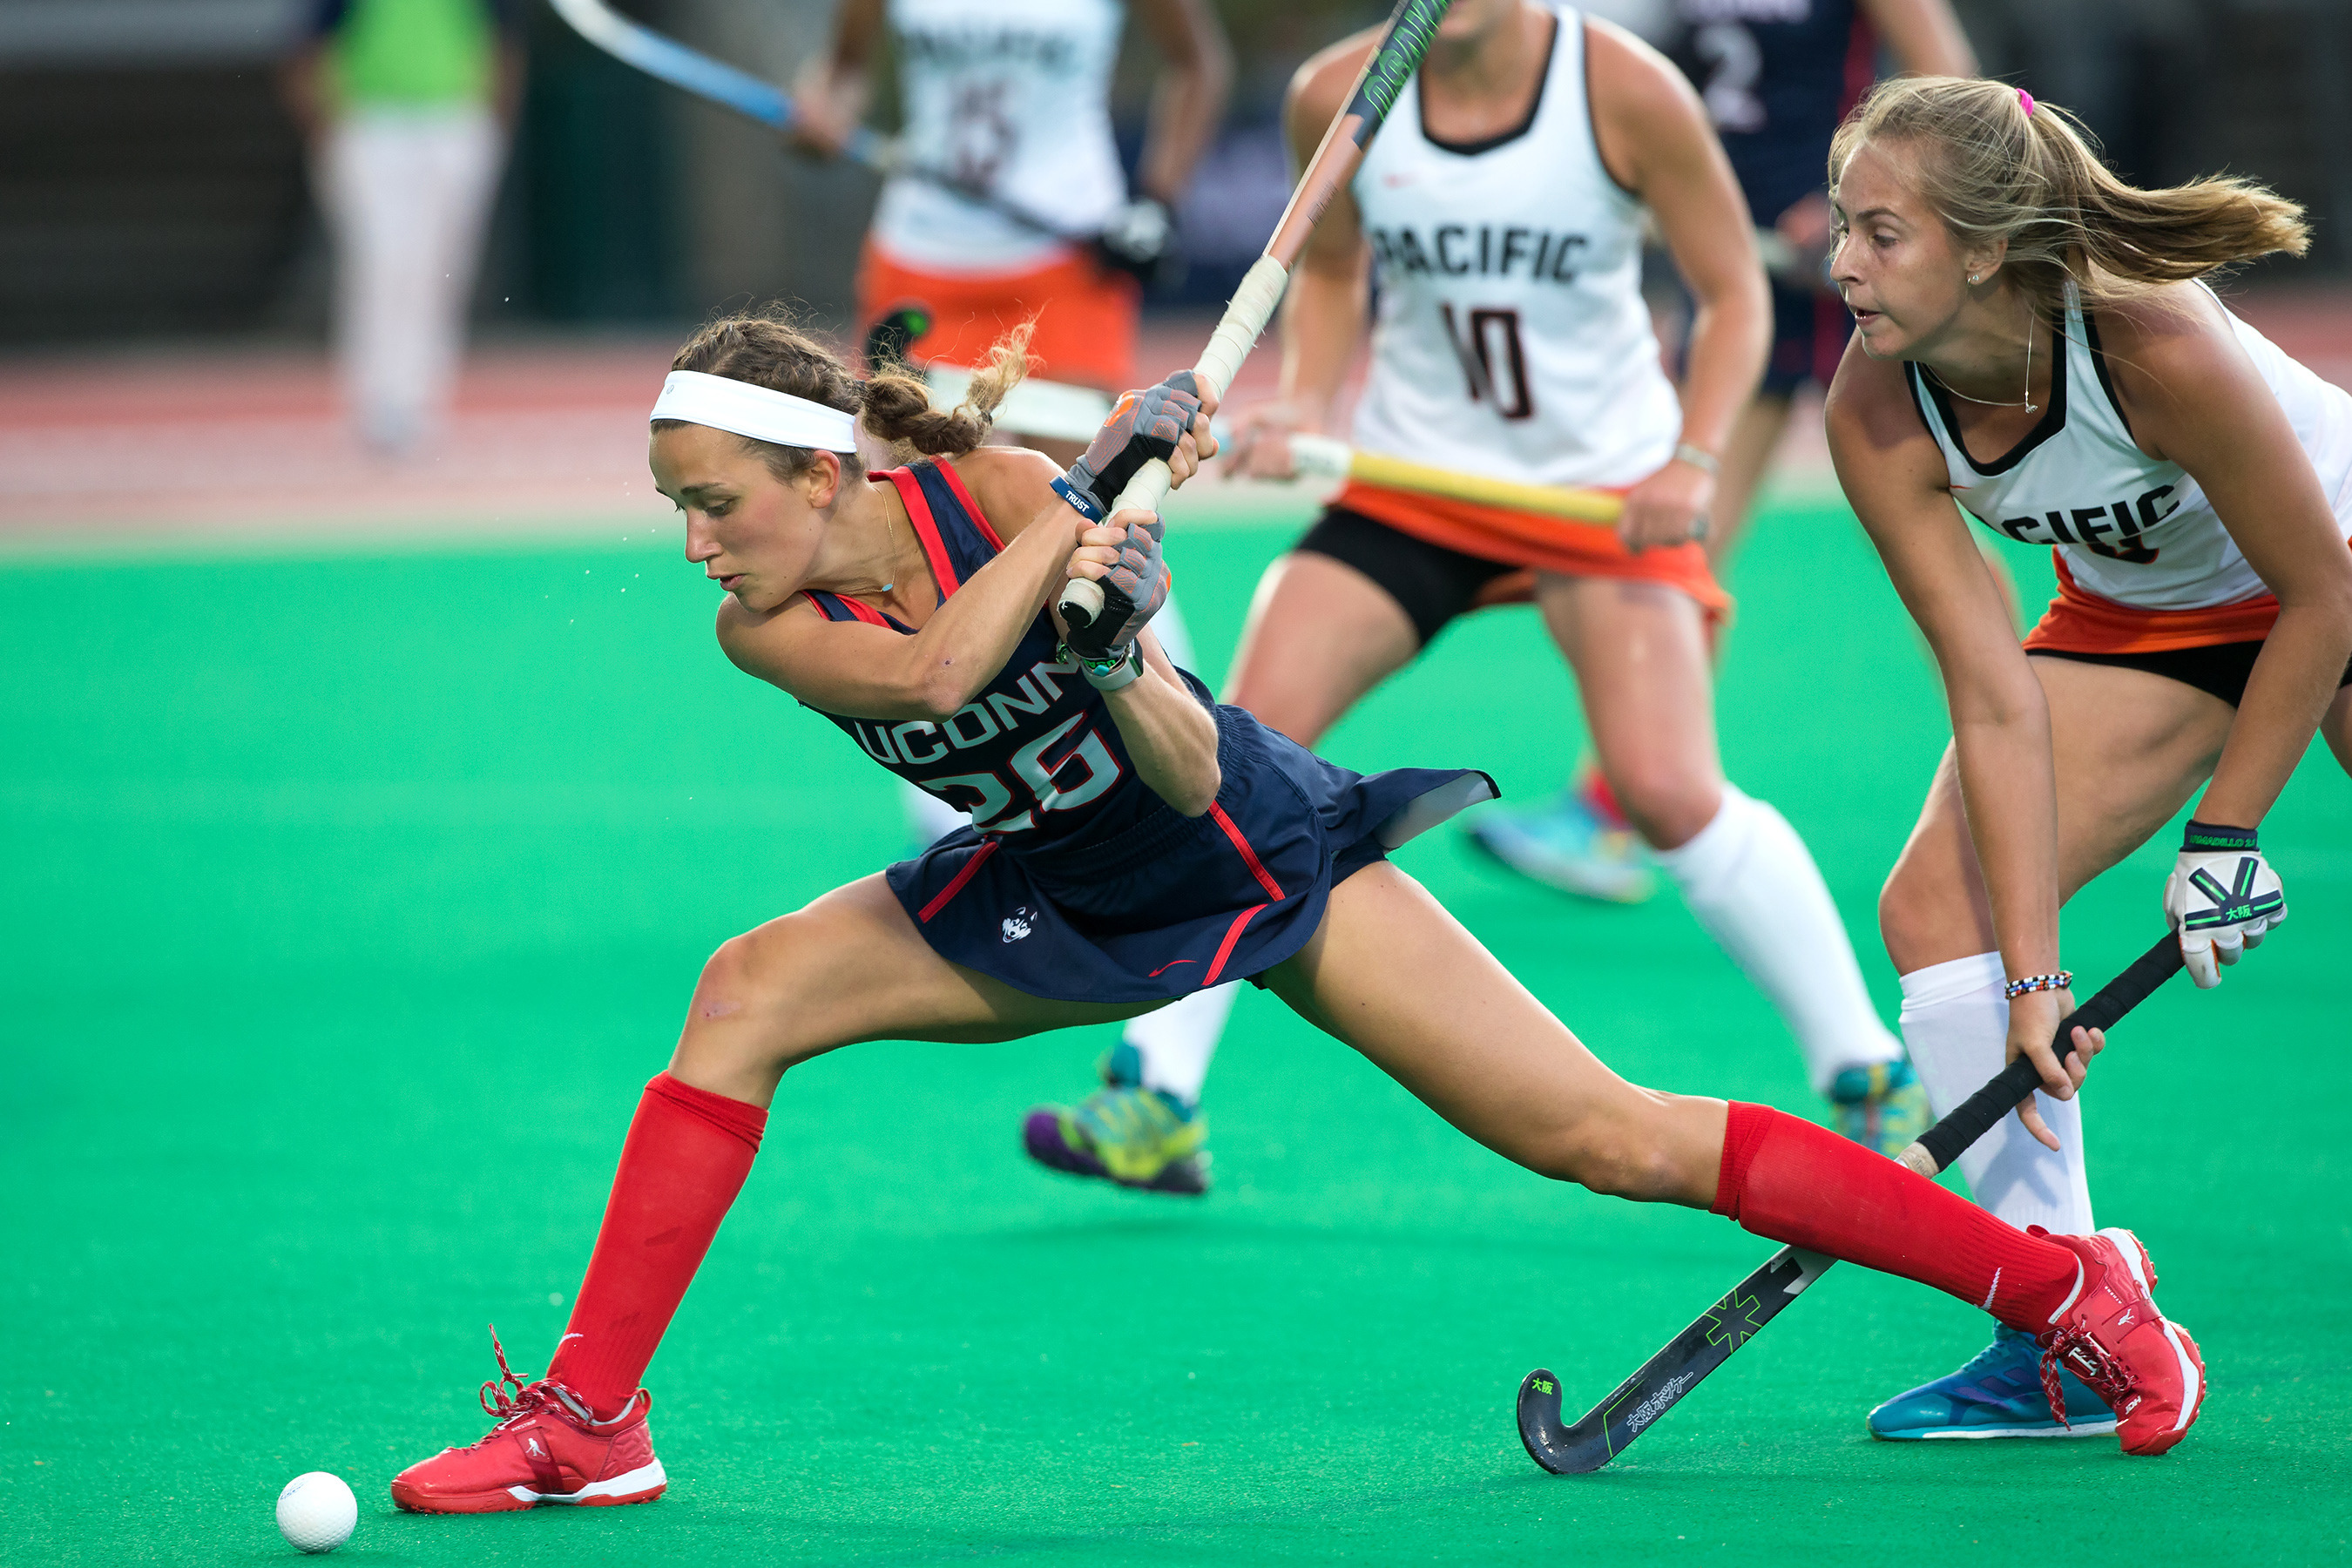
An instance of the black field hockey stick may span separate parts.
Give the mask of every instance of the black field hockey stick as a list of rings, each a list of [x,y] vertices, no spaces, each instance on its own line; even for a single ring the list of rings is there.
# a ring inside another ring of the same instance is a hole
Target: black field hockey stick
[[[613,11],[605,0],[549,0],[552,9],[585,40],[623,63],[706,100],[734,110],[775,131],[790,131],[797,115],[792,97],[772,82],[703,54]],[[937,170],[905,163],[898,142],[862,126],[854,130],[841,150],[842,156],[884,174],[900,174],[940,186],[1035,232],[1066,241],[1086,242],[1097,237],[1091,231],[1069,232],[1041,215],[999,197],[982,187]]]
[[[1367,59],[1348,98],[1304,170],[1265,250],[1245,275],[1192,372],[1198,387],[1221,398],[1277,307],[1293,266],[1327,206],[1352,178],[1394,102],[1416,72],[1452,0],[1398,0],[1391,18]],[[1152,458],[1129,481],[1114,502],[1112,510],[1138,508],[1157,512],[1172,485],[1168,462]],[[1103,586],[1091,579],[1075,578],[1064,586],[1057,604],[1066,624],[1077,630],[1091,626],[1106,604]]]
[[[1519,1431],[1528,1452],[1540,1467],[1556,1474],[1583,1474],[1607,1465],[1833,1265],[1832,1257],[1785,1246],[1670,1342],[1573,1425],[1563,1424],[1559,1380],[1540,1367],[1523,1379],[1516,1405]],[[1936,1176],[2042,1084],[2031,1058],[2021,1057],[1903,1152],[1900,1161],[1925,1176]],[[2059,1025],[2053,1047],[2063,1063],[2074,1027],[2110,1028],[2184,965],[2177,937],[2170,932]]]

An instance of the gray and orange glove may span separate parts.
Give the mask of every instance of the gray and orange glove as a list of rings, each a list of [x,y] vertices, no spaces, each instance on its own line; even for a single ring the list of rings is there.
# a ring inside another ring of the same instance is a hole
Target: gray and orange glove
[[[1092,524],[1105,525],[1119,493],[1150,458],[1170,459],[1202,409],[1192,372],[1183,370],[1153,387],[1123,395],[1085,454],[1054,483],[1054,489]],[[1118,550],[1118,558],[1097,581],[1104,594],[1104,607],[1089,625],[1070,630],[1069,648],[1087,659],[1101,661],[1123,655],[1166,599],[1170,579],[1160,548],[1164,522],[1154,515],[1142,523],[1115,529],[1117,542],[1088,540]]]

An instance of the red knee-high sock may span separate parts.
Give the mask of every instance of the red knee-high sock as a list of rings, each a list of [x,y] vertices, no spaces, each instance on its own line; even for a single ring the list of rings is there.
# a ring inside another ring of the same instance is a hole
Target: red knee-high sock
[[[1893,1161],[1812,1123],[1758,1105],[1731,1102],[1714,1209],[1757,1234],[1927,1284],[1977,1306],[2013,1328],[2040,1332],[2077,1288],[2081,1271],[2075,1255],[2052,1242],[2025,1233]]]
[[[632,1122],[589,1267],[547,1376],[572,1389],[603,1417],[617,1414],[632,1396],[696,1270],[751,1168],[768,1114],[762,1109],[689,1086],[665,1072],[649,1080]]]

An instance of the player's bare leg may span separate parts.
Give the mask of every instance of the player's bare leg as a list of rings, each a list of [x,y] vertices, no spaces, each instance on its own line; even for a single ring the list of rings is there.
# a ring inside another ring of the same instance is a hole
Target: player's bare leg
[[[2058,869],[2062,900],[2120,860],[2160,828],[2210,774],[2235,713],[2229,704],[2184,683],[2137,670],[2037,656],[2031,660],[2048,699],[2057,778]],[[1954,757],[1948,748],[1914,831],[1887,882],[1880,902],[1881,929],[1905,987],[1903,1034],[1937,1112],[1945,1113],[2003,1065],[2009,1018],[1990,907],[1964,813]],[[2071,1380],[2063,1385],[2074,1425],[2063,1428],[2052,1417],[2038,1372],[2039,1352],[2023,1337],[2005,1332],[1958,1372],[1898,1395],[1871,1412],[1871,1429],[1882,1436],[2097,1435],[2112,1428],[2087,1389]],[[2059,1234],[2087,1234],[2094,1228],[2079,1100],[2056,1101],[2041,1095],[2036,1105],[2063,1148],[2052,1152],[2010,1118],[1969,1149],[1960,1162],[1977,1200],[2014,1226],[2039,1225]]]
[[[1627,1198],[1706,1206],[1715,1196],[1726,1113],[1725,1102],[1650,1091],[1629,1084],[1598,1059],[1412,878],[1383,861],[1335,887],[1323,927],[1299,953],[1267,975],[1268,986],[1300,1015],[1360,1052],[1460,1130],[1498,1153],[1541,1173]]]
[[[2323,720],[2320,730],[2339,764],[2348,774],[2352,774],[2352,686],[2338,691]]]
[[[1871,1005],[1846,931],[1808,849],[1779,812],[1730,786],[1722,774],[1714,721],[1712,668],[1703,611],[1686,594],[1658,583],[1544,575],[1537,583],[1546,623],[1576,673],[1599,763],[1622,809],[1680,888],[1692,913],[1775,1005],[1803,1051],[1811,1085],[1838,1107],[1842,1129],[1889,1154],[1924,1129],[1924,1097],[1901,1067],[1901,1047]]]
[[[1420,647],[1412,620],[1392,596],[1358,569],[1314,552],[1292,552],[1272,564],[1257,584],[1223,700],[1248,710],[1261,721],[1311,749],[1336,721],[1378,684],[1415,658]]]
[[[502,1512],[548,1502],[600,1507],[651,1500],[667,1485],[648,1434],[642,1374],[751,1166],[778,1080],[788,1067],[852,1042],[885,1037],[984,1042],[1133,1016],[1146,1006],[1060,1003],[1033,997],[943,960],[924,942],[881,876],[871,876],[724,943],[703,968],[670,1068],[648,1084],[631,1126],[586,1276],[545,1377],[528,1383],[508,1373],[501,1350],[502,1384],[486,1385],[485,1406],[497,1423],[482,1440],[411,1466],[392,1483],[394,1501],[414,1512]]]

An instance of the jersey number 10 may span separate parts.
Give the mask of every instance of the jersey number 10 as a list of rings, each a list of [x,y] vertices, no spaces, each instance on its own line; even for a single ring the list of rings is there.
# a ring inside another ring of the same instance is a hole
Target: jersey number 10
[[[1535,413],[1517,309],[1475,308],[1468,310],[1466,335],[1459,324],[1452,303],[1444,302],[1438,307],[1450,342],[1466,376],[1471,402],[1492,401],[1500,418],[1517,421],[1532,417]],[[1497,382],[1498,367],[1507,381]]]

